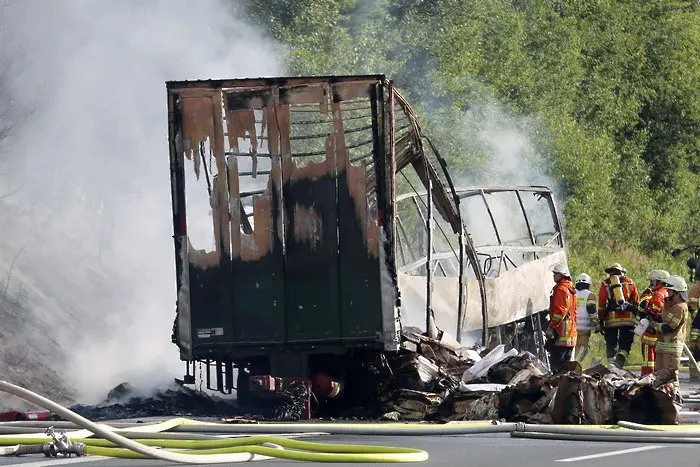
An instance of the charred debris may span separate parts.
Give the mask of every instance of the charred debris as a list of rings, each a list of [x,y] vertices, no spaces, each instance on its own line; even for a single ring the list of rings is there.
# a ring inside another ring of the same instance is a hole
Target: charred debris
[[[440,340],[427,337],[417,329],[404,331],[405,345],[401,351],[391,354],[367,352],[347,367],[345,377],[336,394],[331,395],[295,380],[274,391],[261,391],[243,407],[235,399],[216,396],[188,387],[177,381],[170,387],[147,396],[138,396],[126,382],[114,388],[103,403],[94,406],[76,405],[71,409],[94,420],[176,416],[223,419],[232,423],[252,423],[265,420],[294,421],[308,419],[307,411],[311,409],[315,419],[432,422],[440,423],[468,420],[498,420],[545,424],[613,424],[623,420],[645,424],[679,424],[680,401],[674,398],[672,386],[673,373],[663,370],[640,379],[626,370],[598,365],[584,370],[574,361],[561,374],[551,374],[546,365],[531,353],[499,345],[492,350],[479,352],[463,347],[445,335]]]

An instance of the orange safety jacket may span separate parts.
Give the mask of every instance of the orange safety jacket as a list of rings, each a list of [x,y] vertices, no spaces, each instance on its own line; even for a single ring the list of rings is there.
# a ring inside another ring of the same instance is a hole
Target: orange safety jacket
[[[553,288],[550,298],[549,317],[550,317],[549,326],[555,330],[557,337],[554,345],[558,347],[575,347],[577,336],[576,320],[577,318],[577,309],[576,290],[568,278],[562,278]]]
[[[616,309],[610,289],[611,284],[609,278],[601,282],[598,295],[598,310],[599,320],[605,328],[624,327],[635,327],[635,319],[630,309],[622,310]],[[623,275],[620,279],[621,287],[624,298],[630,305],[636,306],[639,302],[638,290],[632,279]]]
[[[640,297],[640,309],[643,305],[644,307],[641,311],[645,311],[651,315],[649,319],[653,323],[653,318],[660,315],[662,313],[665,301],[668,295],[668,291],[660,284],[653,287],[652,289],[648,288],[644,291]],[[641,342],[650,345],[655,345],[658,338],[658,333],[656,333],[651,325],[650,325],[641,338]]]

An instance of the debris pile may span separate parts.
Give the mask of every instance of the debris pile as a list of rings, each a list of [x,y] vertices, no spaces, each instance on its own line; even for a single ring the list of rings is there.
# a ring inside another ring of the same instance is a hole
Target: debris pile
[[[244,410],[232,400],[222,399],[176,384],[147,397],[138,396],[126,382],[112,390],[104,402],[95,406],[72,406],[73,410],[93,420],[159,416],[182,416],[236,418],[289,421],[304,419],[311,414],[314,418],[413,421],[501,420],[545,424],[613,424],[623,420],[645,424],[679,424],[681,402],[672,390],[673,371],[665,370],[640,378],[625,370],[597,365],[584,371],[578,362],[567,362],[559,374],[554,374],[532,353],[498,346],[490,351],[479,352],[464,347],[444,334],[434,340],[421,334],[419,330],[404,329],[404,347],[397,353],[367,353],[350,364],[345,375],[342,394],[320,403],[307,383],[284,383],[284,390],[268,394],[262,393]]]
[[[103,402],[95,405],[87,405],[77,404],[70,407],[71,410],[91,420],[96,421],[151,417],[170,417],[175,416],[190,417],[194,416],[203,417],[229,417],[238,413],[237,407],[231,402],[221,398],[211,396],[203,392],[188,388],[174,381],[172,384],[149,395],[142,395],[127,383],[122,383],[110,391]]]
[[[310,414],[309,402],[311,397],[309,386],[302,381],[289,381],[282,385],[279,391],[270,393],[262,392],[256,395],[250,400],[249,405],[254,414],[248,414],[250,419],[257,420],[296,421],[309,418]]]
[[[389,420],[419,421],[424,420],[441,421],[498,419],[545,424],[612,424],[622,420],[648,424],[678,424],[681,401],[673,394],[670,384],[675,375],[669,370],[663,370],[640,379],[628,371],[599,365],[583,371],[578,362],[568,362],[559,374],[554,374],[532,353],[506,349],[501,345],[481,356],[474,350],[463,348],[449,338],[431,339],[416,332],[409,331],[404,333],[407,348],[389,363],[393,371],[392,381],[381,398],[384,402],[382,419]]]

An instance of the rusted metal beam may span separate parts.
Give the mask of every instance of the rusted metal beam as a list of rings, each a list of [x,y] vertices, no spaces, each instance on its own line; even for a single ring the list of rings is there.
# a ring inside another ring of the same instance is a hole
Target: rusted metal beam
[[[275,77],[251,78],[212,80],[179,80],[166,81],[166,88],[170,91],[175,91],[185,89],[219,89],[240,88],[253,89],[251,88],[291,87],[295,86],[306,87],[317,85],[332,84],[365,83],[373,83],[386,80],[386,76],[381,74],[374,75],[330,76]]]

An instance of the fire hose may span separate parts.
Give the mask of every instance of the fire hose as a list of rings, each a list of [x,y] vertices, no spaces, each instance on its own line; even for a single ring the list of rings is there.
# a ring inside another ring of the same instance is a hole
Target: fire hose
[[[629,424],[621,421],[618,425],[619,429],[591,428],[571,426],[547,426],[518,423],[515,430],[511,432],[511,437],[518,438],[576,441],[596,441],[619,442],[648,443],[679,443],[700,444],[700,429],[671,430],[671,431],[660,430],[650,433],[646,430],[654,430],[645,425]]]
[[[657,427],[621,422],[617,425],[587,426],[541,425],[484,421],[438,425],[416,424],[339,424],[319,423],[287,424],[283,423],[234,425],[183,420],[166,422],[166,427],[171,433],[148,433],[128,430],[138,424],[126,423],[123,434],[115,433],[113,428],[97,424],[42,396],[1,380],[0,389],[50,410],[69,421],[52,423],[46,432],[52,439],[31,434],[7,435],[0,436],[0,445],[9,445],[8,453],[37,452],[37,445],[42,445],[42,452],[47,455],[66,454],[87,455],[128,458],[152,458],[174,462],[196,464],[237,462],[278,458],[306,461],[375,463],[382,462],[420,462],[428,460],[428,453],[420,449],[373,446],[332,444],[294,440],[269,434],[307,434],[311,431],[333,434],[414,436],[457,435],[493,433],[510,433],[511,437],[561,440],[654,443],[700,443],[700,425]],[[46,428],[47,422],[11,422],[0,425],[3,428],[15,427],[26,430]],[[57,436],[53,429],[57,426],[84,430],[72,434],[76,438],[69,441],[64,431]],[[222,438],[208,435],[258,435],[239,438]],[[93,433],[103,438],[91,438]],[[174,452],[166,449],[181,449]]]
[[[180,463],[201,464],[241,462],[277,458],[305,461],[370,463],[387,462],[422,462],[428,460],[428,453],[420,449],[377,446],[349,445],[310,442],[270,436],[263,436],[215,440],[145,440],[135,441],[99,425],[64,407],[38,394],[5,381],[0,381],[0,390],[40,406],[103,438],[102,440],[86,438],[78,442],[68,439],[65,432],[57,436],[52,430],[46,434],[53,436],[53,444],[39,437],[14,437],[1,439],[3,443],[20,446],[29,446],[41,443],[45,456],[86,455],[127,458],[150,458]],[[155,448],[188,447],[187,451],[172,451]],[[105,442],[114,443],[107,446]]]

